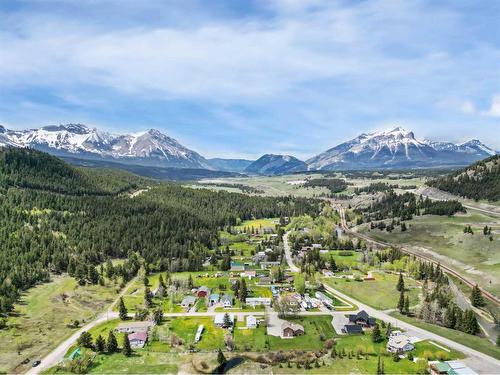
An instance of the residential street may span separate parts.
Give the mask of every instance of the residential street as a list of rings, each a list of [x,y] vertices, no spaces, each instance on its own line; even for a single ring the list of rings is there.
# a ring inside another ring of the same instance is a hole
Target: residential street
[[[340,292],[337,290],[327,285],[324,285],[326,290],[341,297],[349,302],[358,306],[360,310],[364,310],[371,316],[389,323],[394,327],[402,328],[407,332],[409,336],[416,336],[423,339],[428,339],[437,341],[453,349],[463,352],[467,357],[464,361],[466,364],[479,373],[492,374],[500,373],[500,361],[496,359],[459,343],[407,323],[393,317],[382,311],[377,310]],[[287,262],[290,269],[297,269],[292,260],[289,246],[288,239],[284,243]],[[347,228],[345,220],[345,215],[341,214],[341,224],[343,228]]]

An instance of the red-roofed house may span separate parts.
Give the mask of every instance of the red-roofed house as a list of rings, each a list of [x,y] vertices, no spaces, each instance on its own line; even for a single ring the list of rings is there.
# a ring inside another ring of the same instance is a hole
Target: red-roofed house
[[[146,343],[148,338],[148,334],[145,332],[134,332],[136,333],[129,334],[128,337],[130,344],[132,348],[140,348],[144,347],[145,343]]]

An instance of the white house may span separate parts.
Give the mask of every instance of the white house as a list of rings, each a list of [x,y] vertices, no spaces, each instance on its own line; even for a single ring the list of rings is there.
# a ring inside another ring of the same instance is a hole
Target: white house
[[[220,301],[224,308],[231,308],[233,305],[233,297],[230,295],[229,295],[226,294],[221,297]]]
[[[389,338],[387,345],[387,350],[392,353],[402,353],[410,351],[414,349],[415,347],[414,345],[407,336],[401,333],[400,334],[392,335]]]
[[[148,334],[145,332],[135,332],[128,335],[129,343],[130,341],[130,346],[133,348],[143,348],[148,338]]]
[[[216,314],[214,318],[214,325],[218,326],[219,327],[224,327],[224,318],[226,314],[227,313],[219,313],[221,314]],[[231,325],[234,325],[234,314],[228,314]]]
[[[257,320],[255,316],[251,315],[248,315],[246,319],[246,324],[247,328],[252,329],[258,328],[257,327]]]

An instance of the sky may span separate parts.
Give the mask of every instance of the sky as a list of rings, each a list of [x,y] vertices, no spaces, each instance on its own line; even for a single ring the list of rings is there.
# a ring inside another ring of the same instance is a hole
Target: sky
[[[234,157],[255,158],[264,153],[286,153],[305,159],[362,133],[400,126],[413,131],[417,137],[458,142],[478,138],[490,147],[500,149],[500,0],[452,0],[431,1],[409,0],[334,1],[300,0],[225,1],[89,0],[7,0],[0,2],[0,124],[10,129],[23,129],[63,123],[82,123],[115,133],[136,132],[155,127],[207,157]]]

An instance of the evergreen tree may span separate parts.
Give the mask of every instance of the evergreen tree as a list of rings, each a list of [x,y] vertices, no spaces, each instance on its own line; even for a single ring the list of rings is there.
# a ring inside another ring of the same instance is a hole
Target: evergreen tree
[[[132,354],[132,350],[128,336],[129,335],[125,333],[123,336],[123,349],[122,351],[124,355],[128,357],[129,356]]]
[[[122,320],[126,320],[128,316],[128,311],[124,303],[123,297],[120,297],[119,304],[119,318]]]
[[[400,292],[405,290],[405,286],[403,276],[401,271],[400,271],[396,289]]]
[[[163,279],[162,275],[160,273],[159,278],[159,286],[164,287],[162,288],[166,288],[166,286]]]
[[[405,315],[409,315],[410,311],[410,305],[409,296],[406,296],[404,304],[404,313]]]
[[[372,331],[372,341],[375,343],[377,343],[383,340],[383,338],[378,323],[375,323],[374,327]]]
[[[188,287],[189,289],[193,289],[194,285],[193,281],[192,276],[193,275],[189,274],[188,281]]]
[[[101,353],[105,351],[106,344],[104,338],[100,335],[99,334],[95,341],[95,350],[99,353]]]
[[[89,332],[83,331],[77,340],[77,344],[85,348],[91,348],[93,347],[92,336]]]
[[[384,367],[383,360],[379,353],[378,357],[377,368],[377,375],[380,375],[385,373],[384,371]]]
[[[397,307],[400,313],[402,313],[404,312],[404,308],[405,300],[404,290],[401,290],[400,295],[400,296]]]
[[[470,296],[471,301],[471,304],[475,307],[480,307],[484,306],[485,302],[481,292],[477,284],[472,288],[471,297]]]
[[[217,358],[217,360],[220,365],[225,364],[227,360],[226,359],[221,349],[219,347]]]
[[[150,287],[146,287],[144,293],[144,305],[147,309],[148,308],[152,306],[152,294],[149,288]]]
[[[389,338],[392,331],[392,327],[390,321],[387,325],[386,334],[386,338]]]
[[[245,302],[247,295],[247,288],[245,279],[242,279],[240,285],[239,294],[239,298],[241,302]]]
[[[223,323],[223,327],[226,328],[231,327],[232,324],[231,321],[229,314],[227,312],[224,314]]]
[[[118,344],[115,336],[112,330],[110,330],[108,336],[108,337],[106,345],[106,349],[109,354],[114,353],[118,351]]]

